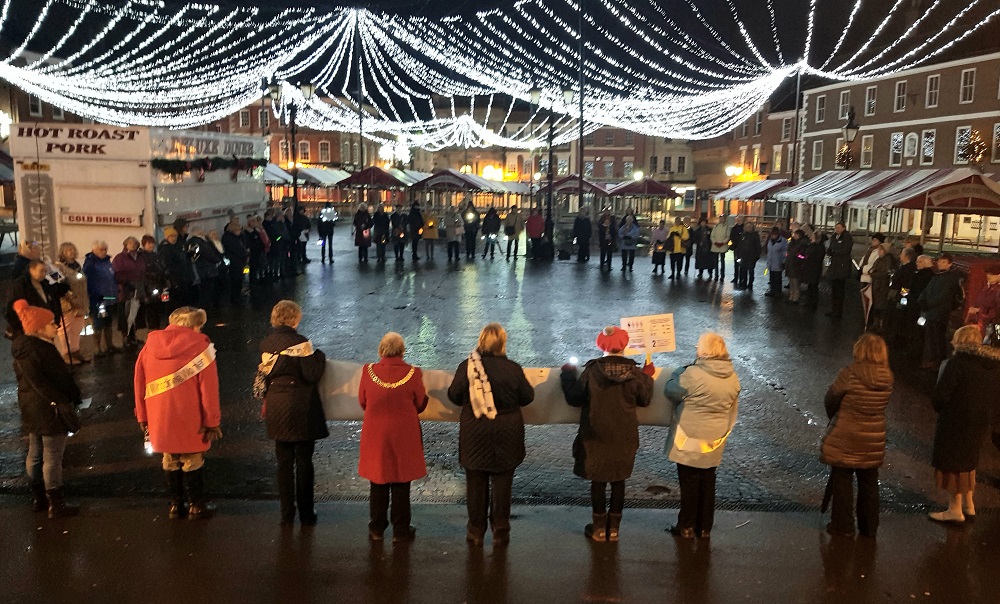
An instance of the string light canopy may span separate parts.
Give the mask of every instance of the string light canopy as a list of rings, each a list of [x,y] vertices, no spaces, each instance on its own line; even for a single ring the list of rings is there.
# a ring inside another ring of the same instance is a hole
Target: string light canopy
[[[885,75],[934,59],[1000,17],[995,0],[933,0],[918,16],[911,13],[908,0],[853,0],[852,4],[828,0],[586,0],[582,33],[579,29],[579,0],[519,0],[513,5],[472,14],[433,18],[384,13],[354,8],[273,8],[141,0],[4,0],[0,13],[0,45],[10,50],[0,62],[0,76],[29,93],[73,113],[102,122],[184,128],[219,120],[262,97],[261,81],[276,81],[281,88],[273,110],[283,116],[295,102],[301,127],[356,132],[360,114],[367,138],[393,146],[399,141],[432,150],[455,146],[476,147],[541,148],[552,119],[554,144],[564,144],[579,136],[580,109],[571,102],[583,81],[584,133],[607,125],[649,135],[686,139],[710,138],[730,131],[758,109],[785,79],[798,73],[840,80],[856,80]],[[304,95],[297,82],[314,82],[316,95]],[[526,111],[528,101],[553,109],[551,113]],[[585,48],[580,79],[580,37]]]

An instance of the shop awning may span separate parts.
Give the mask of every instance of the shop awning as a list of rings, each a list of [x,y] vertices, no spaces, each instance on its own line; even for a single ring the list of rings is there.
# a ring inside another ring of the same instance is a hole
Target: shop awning
[[[555,193],[572,194],[579,194],[579,175],[569,175],[558,180],[553,183],[553,189]],[[600,183],[583,179],[583,188],[585,193],[591,193],[602,196],[607,195],[606,183]],[[539,193],[544,194],[548,191],[547,183],[540,189]]]
[[[334,187],[352,175],[348,172],[341,170],[311,167],[299,168],[299,179],[309,184],[324,187]]]
[[[472,174],[466,174],[454,169],[445,169],[428,176],[413,185],[414,189],[440,191],[459,191],[504,194],[530,194],[529,185],[516,182],[494,181]]]
[[[264,180],[265,184],[279,184],[277,185],[291,184],[293,176],[275,164],[271,163],[265,167],[264,174]]]
[[[726,190],[711,196],[715,200],[755,200],[766,199],[776,192],[788,187],[790,183],[784,179],[767,179],[742,182]]]
[[[946,212],[1000,212],[1000,184],[994,179],[995,175],[985,175],[973,168],[957,168],[959,169],[907,170],[905,175],[875,195],[854,199],[849,204],[877,208],[891,208],[922,209],[926,206],[928,210]]]
[[[648,177],[641,180],[637,180],[627,181],[609,189],[607,193],[609,196],[622,197],[628,196],[633,197],[668,197],[672,198],[681,196],[676,191],[666,184]]]
[[[397,175],[376,166],[372,166],[352,175],[339,183],[339,187],[356,187],[376,189],[405,189],[414,183],[408,178],[402,179]]]
[[[409,187],[425,179],[432,174],[413,170],[402,170],[393,168],[387,171],[401,182],[405,183],[405,186]]]
[[[895,181],[905,176],[906,170],[835,170],[825,172],[794,187],[788,188],[773,195],[774,199],[784,201],[831,204],[836,205],[851,202],[852,200],[877,194]]]

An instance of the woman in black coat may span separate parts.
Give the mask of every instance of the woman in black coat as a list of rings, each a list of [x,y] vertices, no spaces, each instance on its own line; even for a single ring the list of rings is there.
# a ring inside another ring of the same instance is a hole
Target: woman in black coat
[[[361,203],[353,219],[354,237],[354,242],[358,249],[358,253],[359,263],[368,263],[368,251],[371,244],[371,230],[372,222],[370,214],[365,203]]]
[[[825,236],[821,233],[812,230],[809,243],[805,248],[805,257],[802,268],[802,280],[806,285],[806,307],[814,311],[818,306],[819,284],[823,274],[823,267],[825,255]]]
[[[260,347],[262,355],[261,370],[267,374],[267,390],[264,413],[269,438],[275,441],[278,470],[278,486],[281,505],[281,525],[293,524],[297,501],[302,525],[314,525],[317,520],[314,504],[313,482],[314,474],[312,459],[315,441],[329,436],[322,404],[317,387],[325,371],[326,357],[322,351],[313,349],[311,342],[296,331],[302,317],[301,308],[294,301],[282,300],[275,305],[271,313],[272,333],[263,340]]]
[[[996,385],[1000,374],[1000,349],[981,345],[982,335],[977,325],[968,325],[956,330],[952,342],[956,354],[943,366],[932,396],[933,407],[939,413],[935,433],[932,464],[935,469],[936,485],[950,494],[949,507],[946,511],[930,513],[930,518],[937,521],[960,523],[975,515],[973,497],[980,452],[991,433],[991,419],[1000,409],[997,405]]]
[[[33,495],[33,510],[38,513],[47,510],[50,518],[75,516],[79,509],[65,503],[62,493],[62,463],[69,432],[78,428],[74,407],[80,403],[80,391],[60,354],[52,342],[58,332],[53,313],[49,309],[29,305],[24,299],[18,299],[11,305],[24,331],[15,337],[12,346],[15,374],[18,386],[18,398],[23,430],[28,436],[27,472]]]
[[[596,541],[617,541],[624,504],[625,480],[631,476],[639,441],[636,408],[649,406],[654,382],[651,377],[654,369],[651,363],[642,369],[633,361],[621,355],[628,343],[629,335],[623,330],[614,326],[605,328],[597,338],[597,344],[606,356],[589,361],[578,379],[575,366],[565,365],[560,377],[565,398],[570,405],[582,408],[578,434],[573,444],[574,474],[591,482],[591,497],[594,523],[586,526],[584,535]],[[610,511],[607,506],[606,493],[609,483],[611,490]]]
[[[15,279],[11,285],[11,294],[6,309],[6,317],[12,337],[25,333],[17,314],[13,307],[15,300],[24,299],[32,306],[45,308],[52,312],[57,325],[61,323],[62,317],[62,311],[61,298],[69,292],[69,285],[62,281],[53,284],[47,280],[47,265],[41,260],[29,260],[25,274]]]
[[[459,460],[466,472],[467,507],[468,511],[467,540],[475,545],[482,545],[488,520],[492,529],[494,546],[509,542],[512,483],[515,469],[525,458],[524,426],[521,408],[534,400],[534,390],[528,382],[520,365],[506,357],[506,331],[497,323],[489,323],[481,331],[476,348],[467,360],[460,363],[448,391],[449,400],[461,407],[459,442]],[[471,379],[469,363],[473,365]]]
[[[738,264],[737,288],[747,288],[752,290],[755,274],[755,266],[761,256],[762,248],[760,238],[753,223],[749,222],[744,225],[743,233],[735,247],[735,254]]]

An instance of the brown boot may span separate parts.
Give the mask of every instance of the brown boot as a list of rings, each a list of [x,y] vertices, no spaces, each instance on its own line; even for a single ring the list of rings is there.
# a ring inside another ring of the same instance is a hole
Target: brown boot
[[[608,516],[608,526],[607,539],[608,541],[617,542],[619,537],[619,530],[622,518],[622,514],[618,513],[610,513]]]
[[[607,514],[598,514],[594,513],[592,517],[594,523],[586,525],[585,530],[585,535],[586,537],[595,541],[602,542],[606,541],[607,535]]]
[[[49,519],[62,518],[66,518],[76,516],[79,512],[79,507],[68,504],[64,500],[61,489],[51,489],[46,491],[46,495],[49,503],[48,512]]]

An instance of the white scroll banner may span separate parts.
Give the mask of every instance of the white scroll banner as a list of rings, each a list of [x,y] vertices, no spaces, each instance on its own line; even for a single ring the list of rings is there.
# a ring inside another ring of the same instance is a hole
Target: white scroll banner
[[[534,402],[521,409],[526,424],[578,424],[580,419],[580,409],[572,407],[566,402],[561,388],[559,368],[524,368],[526,377],[535,390]],[[328,359],[326,370],[319,386],[322,401],[327,420],[334,421],[363,420],[363,412],[357,400],[363,364]],[[427,408],[420,415],[420,419],[426,421],[459,421],[461,408],[449,402],[447,392],[455,372],[422,368],[423,382],[429,397]],[[653,397],[650,406],[637,409],[639,423],[643,425],[669,426],[673,415],[673,406],[664,395],[664,386],[672,371],[657,369],[654,379]]]

